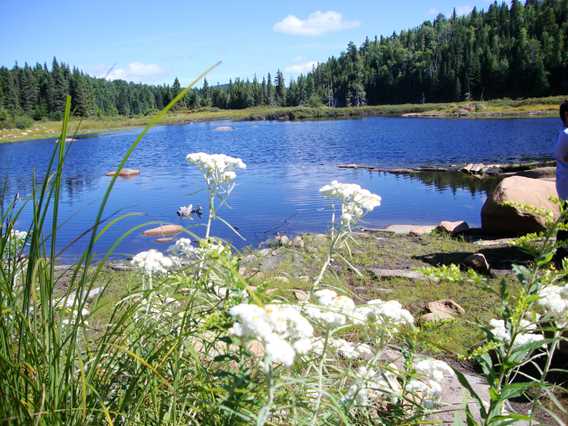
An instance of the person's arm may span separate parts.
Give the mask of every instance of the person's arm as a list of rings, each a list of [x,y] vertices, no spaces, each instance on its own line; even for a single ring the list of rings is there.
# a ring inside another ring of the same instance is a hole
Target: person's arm
[[[556,160],[561,161],[568,164],[568,129],[563,130],[565,131],[560,132],[556,145],[555,150],[555,156]]]

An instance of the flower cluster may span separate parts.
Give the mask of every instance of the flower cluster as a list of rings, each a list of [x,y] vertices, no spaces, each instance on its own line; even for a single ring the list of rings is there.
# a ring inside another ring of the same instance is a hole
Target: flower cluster
[[[520,321],[520,328],[526,333],[517,333],[514,339],[513,347],[518,347],[529,343],[543,341],[545,337],[541,334],[530,333],[536,330],[536,325],[524,319]],[[493,319],[490,322],[491,329],[489,330],[495,339],[504,343],[510,344],[512,339],[511,332],[507,327],[506,323],[502,320]]]
[[[134,266],[143,271],[146,275],[151,276],[158,274],[163,274],[167,273],[169,268],[173,267],[173,261],[169,257],[165,256],[160,252],[154,249],[150,249],[150,250],[139,253],[135,256],[133,258],[131,262]]]
[[[252,304],[242,304],[232,307],[229,313],[236,321],[231,330],[231,334],[245,339],[256,340],[263,344],[265,353],[269,361],[289,366],[293,364],[296,354],[305,354],[312,349],[313,328],[309,321],[301,315],[300,310],[297,306],[282,304],[270,304],[263,307]]]
[[[306,314],[311,318],[318,321],[330,328],[336,328],[348,324],[356,324],[358,325],[372,323],[388,327],[393,327],[409,325],[413,325],[414,319],[412,315],[408,310],[404,309],[398,301],[390,301],[374,300],[367,302],[367,304],[357,306],[353,300],[346,296],[339,295],[334,291],[325,289],[315,292],[314,295],[318,303],[306,305],[305,310]]]
[[[222,154],[209,154],[201,152],[197,153],[192,153],[187,155],[186,160],[197,167],[202,173],[210,189],[218,190],[227,187],[225,192],[229,192],[232,188],[232,184],[236,178],[236,170],[241,169],[246,169],[246,164],[240,158],[236,158]]]
[[[563,328],[568,326],[568,286],[548,286],[539,292],[540,299],[538,303],[546,312],[546,314],[552,318],[556,323],[558,327]]]
[[[343,184],[333,180],[331,183],[320,188],[320,193],[329,198],[338,199],[341,203],[341,221],[342,225],[349,227],[355,224],[367,213],[373,210],[381,204],[381,197],[367,190],[356,184]]]
[[[416,377],[412,379],[407,383],[406,390],[414,396],[414,401],[421,406],[428,409],[434,408],[438,404],[440,400],[446,375],[453,376],[454,374],[453,370],[443,361],[431,359],[424,359],[415,363],[414,368],[416,373]]]
[[[399,398],[402,391],[401,386],[397,379],[397,370],[396,366],[392,365],[386,370],[379,372],[372,368],[361,367],[357,370],[354,384],[350,386],[346,395],[343,399],[352,401],[359,406],[368,406],[379,400],[387,400],[395,403]]]

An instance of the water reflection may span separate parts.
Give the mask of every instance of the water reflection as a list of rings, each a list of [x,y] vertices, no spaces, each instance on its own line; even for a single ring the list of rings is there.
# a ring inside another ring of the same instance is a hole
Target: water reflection
[[[434,188],[440,192],[449,191],[454,195],[460,190],[467,190],[472,196],[485,195],[489,194],[499,182],[499,178],[488,177],[486,178],[481,178],[456,172],[421,172],[419,173],[404,175],[400,175],[403,179],[407,179],[411,181],[418,181],[430,188]]]

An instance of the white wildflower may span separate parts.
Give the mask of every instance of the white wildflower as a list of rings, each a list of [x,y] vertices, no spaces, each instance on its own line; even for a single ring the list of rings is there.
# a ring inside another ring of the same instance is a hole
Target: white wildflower
[[[157,274],[165,274],[173,265],[173,261],[169,258],[165,256],[157,250],[153,249],[139,253],[133,257],[131,263],[136,267],[141,270],[147,275],[151,276]]]
[[[296,353],[304,354],[310,351],[312,346],[313,326],[302,316],[298,307],[284,304],[270,304],[263,307],[251,304],[241,304],[231,308],[230,313],[236,321],[231,330],[232,334],[243,338],[257,340],[264,345],[267,356],[273,361],[289,366],[293,363]]]
[[[504,320],[493,319],[490,322],[491,329],[489,330],[495,339],[504,343],[511,343],[511,331],[508,329]],[[534,342],[539,342],[544,340],[544,336],[541,334],[526,333],[520,332],[515,337],[513,347],[517,347]],[[526,320],[521,320],[520,323],[521,331],[533,331],[536,329],[536,325]]]
[[[343,339],[331,339],[329,342],[330,347],[335,349],[339,355],[347,359],[354,360],[358,359],[363,360],[368,360],[373,359],[374,353],[370,345],[363,343],[355,343],[347,341]]]
[[[395,373],[397,370],[395,366],[391,365],[388,370],[386,368],[383,372],[378,372],[371,368],[361,367],[357,370],[355,383],[351,386],[343,400],[353,400],[358,406],[367,406],[379,400],[386,400],[394,403],[400,397],[401,391],[401,387],[398,381]]]
[[[353,300],[348,297],[340,295],[331,290],[318,290],[314,295],[319,304],[317,305],[308,305],[305,307],[305,311],[308,316],[323,323],[332,328],[340,327],[348,323],[348,322],[353,316],[356,306]]]
[[[568,326],[568,286],[548,286],[539,292],[540,299],[538,303],[544,310],[546,315],[550,316],[557,324],[561,328]]]
[[[424,359],[415,363],[414,367],[416,371],[416,378],[410,380],[407,384],[406,390],[414,396],[415,402],[428,409],[431,409],[438,405],[447,376],[453,376],[454,373],[447,363],[438,360],[428,359]]]
[[[355,224],[367,213],[373,210],[381,204],[381,197],[363,188],[356,184],[343,184],[333,180],[331,183],[320,188],[320,193],[329,198],[335,198],[341,202],[341,219],[342,225],[349,227]]]
[[[407,310],[403,308],[399,301],[392,300],[387,302],[378,299],[367,302],[367,304],[357,307],[354,314],[355,322],[363,323],[367,322],[378,323],[385,326],[402,326],[406,325],[410,326],[414,324],[414,319],[411,313]]]
[[[195,165],[202,173],[210,189],[214,189],[228,194],[232,189],[233,183],[237,176],[235,172],[239,169],[246,169],[246,165],[241,159],[221,154],[209,154],[201,152],[188,154],[186,158],[188,162]]]

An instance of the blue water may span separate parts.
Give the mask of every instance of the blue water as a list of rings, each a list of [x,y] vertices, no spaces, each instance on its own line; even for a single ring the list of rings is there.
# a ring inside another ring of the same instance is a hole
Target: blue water
[[[371,173],[364,170],[342,170],[336,167],[341,163],[362,163],[380,166],[409,166],[474,162],[511,161],[520,159],[549,157],[559,126],[558,119],[470,120],[400,118],[369,118],[356,120],[298,122],[218,122],[165,126],[153,129],[141,143],[126,166],[142,170],[140,176],[127,180],[119,179],[105,213],[140,212],[142,216],[129,219],[112,228],[96,245],[97,254],[103,254],[117,238],[133,226],[149,221],[182,224],[201,234],[204,219],[180,220],[175,213],[179,206],[190,204],[206,206],[203,180],[196,170],[185,162],[185,156],[191,152],[223,153],[240,157],[247,163],[247,170],[240,173],[229,206],[222,209],[219,214],[236,227],[247,241],[241,241],[223,223],[214,224],[213,233],[229,240],[239,247],[257,244],[277,232],[292,234],[310,231],[322,232],[327,229],[330,217],[328,202],[319,195],[319,188],[333,179],[357,183],[382,196],[383,204],[365,219],[365,226],[382,226],[395,223],[431,224],[444,220],[466,220],[472,225],[479,225],[481,207],[486,197],[486,187],[473,180],[461,179],[455,181],[445,176],[427,175],[416,177]],[[82,138],[70,144],[64,172],[59,245],[63,247],[92,225],[99,202],[110,180],[105,173],[115,167],[140,130],[129,130]],[[54,144],[53,139],[0,145],[0,178],[7,181],[10,194],[20,193],[24,198],[31,193],[31,178],[34,172],[42,177]],[[117,254],[126,255],[150,248],[166,249],[137,231],[122,243]],[[86,241],[80,240],[65,251],[63,258],[75,258],[84,249]],[[24,230],[30,223],[30,209],[26,208],[17,226]],[[222,125],[233,126],[234,132],[218,132],[214,129]]]

